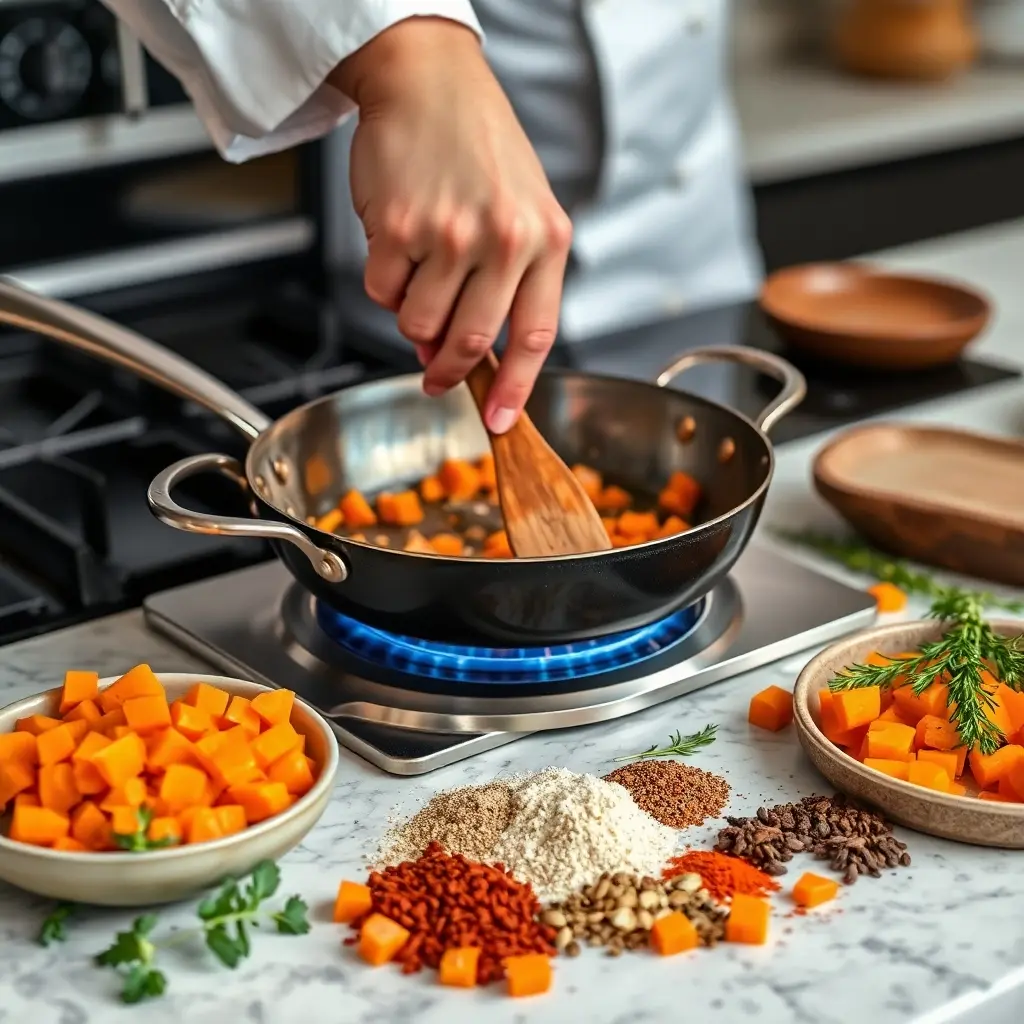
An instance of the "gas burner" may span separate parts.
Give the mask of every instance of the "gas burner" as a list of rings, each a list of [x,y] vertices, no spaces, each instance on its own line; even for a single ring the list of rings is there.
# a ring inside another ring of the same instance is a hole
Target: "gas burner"
[[[659,653],[670,649],[688,636],[700,620],[703,601],[678,611],[660,621],[634,630],[595,639],[557,646],[502,648],[453,645],[393,634],[367,625],[341,613],[320,602],[316,608],[316,620],[326,635],[355,656],[372,664],[409,675],[460,683],[525,684],[584,678],[635,666]]]
[[[225,673],[291,689],[325,716],[343,744],[387,772],[406,775],[424,773],[536,731],[603,722],[647,708],[844,635],[874,621],[875,601],[867,595],[765,550],[748,548],[729,577],[718,584],[699,604],[650,627],[618,637],[551,649],[555,658],[582,658],[570,674],[496,679],[496,675],[518,673],[541,652],[453,648],[393,636],[322,611],[277,562],[266,564],[158,594],[144,603],[147,624]],[[638,636],[657,637],[662,646],[645,652]],[[453,677],[458,669],[481,673],[481,662],[493,674]],[[599,666],[594,651],[606,658]]]

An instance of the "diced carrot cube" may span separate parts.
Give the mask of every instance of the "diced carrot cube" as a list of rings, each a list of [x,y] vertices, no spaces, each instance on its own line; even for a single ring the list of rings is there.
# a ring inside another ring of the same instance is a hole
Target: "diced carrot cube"
[[[38,778],[39,799],[41,806],[65,815],[79,803],[81,798],[74,779],[73,765],[66,761],[60,763],[45,765],[40,768]]]
[[[1000,779],[999,790],[1002,795],[1009,796],[1024,803],[1024,758],[1018,758],[1005,775]]]
[[[506,978],[508,995],[515,998],[544,994],[550,989],[552,982],[552,970],[551,961],[545,954],[531,953],[506,957],[503,962]]]
[[[253,709],[250,700],[241,696],[233,696],[230,701],[222,719],[222,723],[229,723],[233,726],[239,726],[252,736],[258,735],[262,728],[261,718],[257,712]]]
[[[25,761],[15,760],[0,763],[0,808],[2,808],[19,794],[33,788],[36,783],[36,769]]]
[[[603,488],[603,479],[600,472],[583,464],[576,464],[571,467],[572,472],[579,482],[587,496],[594,502],[598,500]]]
[[[641,512],[624,511],[618,519],[618,530],[624,534],[636,535],[649,540],[659,529],[659,523],[656,514],[652,512]]]
[[[448,459],[442,464],[438,475],[448,497],[457,500],[464,500],[474,497],[481,488],[481,480],[479,471],[467,461],[459,459]]]
[[[122,785],[129,779],[141,774],[145,764],[146,751],[142,739],[133,733],[115,740],[90,756],[89,762],[94,765],[108,786],[115,787]]]
[[[904,781],[908,781],[908,772],[909,760],[895,760],[866,757],[863,762],[866,766],[891,777]]]
[[[97,703],[90,699],[85,699],[79,703],[64,716],[65,723],[70,723],[76,721],[81,721],[86,723],[90,729],[95,728],[102,718],[102,713]]]
[[[114,738],[114,730],[126,724],[126,720],[122,708],[119,706],[113,710],[104,714],[101,718],[93,727],[94,731],[101,732],[109,738]]]
[[[182,837],[182,828],[179,821],[170,815],[152,818],[147,831],[147,837],[150,842],[174,845],[181,842]]]
[[[932,683],[920,694],[915,694],[910,684],[904,684],[893,687],[893,700],[901,715],[908,724],[917,724],[921,718],[927,715],[943,718],[947,717],[948,703],[948,686],[944,683]]]
[[[48,808],[21,806],[15,808],[12,817],[9,834],[10,839],[28,844],[42,846],[51,846],[54,842],[69,835],[70,823],[68,816]]]
[[[218,821],[222,834],[226,836],[243,831],[248,824],[245,812],[241,806],[232,804],[224,804],[213,809]]]
[[[10,733],[0,734],[0,763],[13,760],[21,761],[31,766],[38,764],[37,738],[35,734],[23,730]]]
[[[58,839],[52,844],[51,849],[64,852],[87,852],[87,847],[70,836],[66,836]]]
[[[947,774],[943,768],[938,765],[924,761],[913,761],[908,764],[908,782],[927,788],[943,792],[948,791],[949,783]]]
[[[145,735],[168,727],[172,724],[169,707],[165,696],[161,694],[128,699],[123,705],[127,726],[141,735]]]
[[[885,614],[899,612],[907,606],[907,596],[901,589],[889,582],[883,581],[868,587],[866,591],[875,598],[878,612]]]
[[[196,741],[211,731],[215,727],[209,710],[181,701],[175,701],[170,709],[171,722],[176,730],[188,740]]]
[[[271,817],[285,810],[291,804],[291,797],[283,783],[274,782],[250,783],[228,788],[228,796],[231,801],[243,807],[249,824],[253,824]]]
[[[343,880],[340,884],[334,906],[333,919],[334,923],[349,923],[369,912],[372,908],[372,894],[370,888],[363,884]]]
[[[770,908],[768,901],[754,896],[737,893],[733,898],[728,919],[726,921],[726,941],[759,945],[767,941],[769,928]]]
[[[344,525],[344,516],[340,508],[333,508],[315,520],[315,525],[317,529],[327,533],[334,533]]]
[[[953,751],[922,749],[917,752],[917,760],[937,764],[947,773],[950,783],[954,782],[958,774],[959,759],[957,753]]]
[[[266,769],[291,749],[301,748],[302,739],[288,721],[283,721],[269,729],[253,740],[251,746],[256,760],[262,768]]]
[[[428,476],[420,483],[420,493],[423,500],[428,503],[437,503],[443,500],[445,496],[445,490],[439,479],[435,476]]]
[[[15,798],[14,796],[13,807],[24,806],[37,807],[42,806],[39,796],[30,790],[19,793]]]
[[[195,756],[192,743],[181,733],[171,726],[155,734],[147,740],[146,768],[151,772],[162,772],[172,764],[185,764],[192,763]]]
[[[112,788],[99,805],[101,810],[111,813],[118,806],[141,807],[146,800],[148,795],[145,782],[139,776],[127,780],[122,785]]]
[[[355,490],[351,490],[341,499],[339,506],[344,516],[345,521],[348,526],[354,529],[376,525],[377,517],[373,510],[362,494]]]
[[[915,729],[910,726],[894,723],[887,723],[881,728],[868,731],[867,740],[866,757],[891,760],[913,760],[914,756],[912,750],[915,738]]]
[[[392,960],[410,938],[410,932],[399,924],[379,913],[373,913],[362,924],[357,948],[360,956],[364,961],[373,966],[379,966]]]
[[[650,936],[651,947],[660,955],[667,956],[694,949],[699,943],[699,938],[693,923],[679,911],[675,910],[657,919],[651,929]]]
[[[990,755],[984,755],[977,748],[969,754],[971,771],[980,789],[990,789],[997,785],[1000,779],[1009,775],[1012,770],[1024,757],[1024,747],[1015,744],[1011,744],[1000,748]]]
[[[747,719],[751,724],[768,731],[779,731],[793,720],[793,698],[791,692],[777,686],[770,686],[751,697]]]
[[[839,884],[836,880],[818,875],[810,872],[805,872],[794,886],[792,894],[795,902],[800,906],[806,908],[812,908],[833,900],[839,891]]]
[[[999,683],[996,688],[995,694],[1006,711],[1010,721],[1010,734],[1014,735],[1024,727],[1024,692],[1016,691],[1003,683]]]
[[[252,701],[252,708],[257,714],[265,725],[269,727],[290,721],[294,703],[295,695],[293,691],[286,689],[276,689],[257,694]]]
[[[252,746],[245,742],[230,741],[221,745],[210,758],[211,766],[210,774],[213,779],[225,787],[254,781],[263,775]]]
[[[691,528],[689,523],[682,518],[676,515],[669,515],[654,534],[654,539],[662,539],[682,533],[687,531]]]
[[[441,533],[433,535],[429,540],[429,544],[437,554],[454,557],[462,556],[464,548],[464,543],[461,537],[450,533]]]
[[[185,764],[172,764],[167,769],[161,782],[159,794],[167,815],[176,815],[188,807],[198,805],[203,802],[207,792],[207,775],[196,767]]]
[[[109,821],[94,802],[88,800],[81,802],[71,815],[71,835],[88,848],[92,850],[102,850],[109,847],[111,839],[111,829]]]
[[[216,809],[211,808],[198,808],[191,817],[186,832],[188,843],[193,844],[222,838],[224,834]]]
[[[99,693],[98,681],[99,677],[97,672],[70,670],[66,672],[60,695],[59,712],[61,716],[65,716],[85,700],[95,701]]]
[[[289,793],[299,796],[303,795],[311,789],[314,783],[314,775],[310,768],[308,760],[300,749],[296,747],[286,752],[271,764],[267,770],[268,779],[273,782],[280,782],[285,785]]]
[[[423,521],[424,515],[417,493],[411,490],[393,494],[383,494],[379,496],[377,504],[378,516],[381,522],[391,525],[407,527],[419,524]]]
[[[633,498],[629,492],[618,486],[613,485],[604,487],[594,503],[598,511],[606,513],[613,512],[622,512],[632,504]],[[678,512],[678,509],[668,509],[668,511]]]
[[[126,700],[143,696],[164,695],[164,688],[148,665],[141,664],[131,669],[99,694],[99,704],[104,712],[110,712],[123,705]]]
[[[687,518],[694,512],[702,494],[701,484],[690,474],[680,471],[672,473],[664,490],[675,496],[676,500],[671,510]]]
[[[881,714],[880,701],[880,691],[878,686],[866,686],[833,693],[833,705],[835,709],[837,725],[841,730],[850,730],[862,725],[867,725]]]
[[[76,748],[76,742],[72,729],[65,723],[39,734],[37,738],[37,751],[40,765],[49,765],[70,759]],[[87,730],[87,723],[82,723]]]
[[[45,732],[61,726],[62,723],[60,719],[42,715],[32,715],[16,721],[15,726],[16,731],[28,732],[34,735],[38,736]]]
[[[451,987],[470,988],[475,987],[477,982],[477,969],[481,950],[477,947],[464,946],[466,947],[451,947],[445,950],[441,957],[438,970],[438,979],[440,984]]]
[[[183,700],[187,704],[205,711],[211,720],[223,716],[227,708],[231,694],[219,688],[204,682],[197,682],[190,689]],[[175,723],[177,728],[182,732],[181,726]]]
[[[898,709],[892,702],[870,725],[874,727],[880,724],[889,723],[904,725],[912,725],[912,723],[905,721]],[[883,699],[892,692],[888,689],[883,692]]]

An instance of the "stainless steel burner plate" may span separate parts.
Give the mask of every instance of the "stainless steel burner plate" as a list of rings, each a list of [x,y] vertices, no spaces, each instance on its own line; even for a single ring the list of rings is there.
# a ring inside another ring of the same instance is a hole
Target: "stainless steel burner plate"
[[[392,774],[420,774],[539,730],[590,724],[632,713],[839,637],[871,623],[876,616],[873,598],[756,546],[743,555],[731,576],[707,596],[695,629],[678,644],[629,669],[538,688],[514,687],[492,696],[495,687],[422,680],[413,689],[407,676],[362,662],[327,638],[316,622],[311,599],[278,563],[269,563],[155,595],[143,604],[147,622],[156,630],[225,673],[292,689],[326,716],[343,744]]]

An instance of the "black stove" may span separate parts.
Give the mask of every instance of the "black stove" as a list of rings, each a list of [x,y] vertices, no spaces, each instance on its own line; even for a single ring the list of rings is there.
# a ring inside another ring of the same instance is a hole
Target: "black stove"
[[[144,492],[154,473],[186,455],[215,450],[241,455],[241,441],[222,423],[137,379],[46,341],[11,332],[0,333],[0,644],[138,605],[148,595],[269,559],[266,545],[192,535],[161,526],[148,512]],[[383,374],[416,368],[371,338],[342,336],[331,309],[294,283],[260,280],[190,296],[152,297],[114,310],[95,307],[188,357],[230,385],[273,418],[319,395]],[[1016,376],[1017,372],[970,359],[948,369],[904,376],[860,375],[796,361],[809,377],[809,397],[802,408],[778,425],[772,438],[782,443],[871,416]],[[779,344],[754,309],[732,306],[556,350],[551,361],[589,371],[650,378],[676,354],[695,345],[744,343],[774,349]],[[679,382],[751,414],[769,401],[776,386],[739,367],[700,368]],[[195,509],[245,515],[239,493],[227,482],[210,475],[190,482],[183,497]]]

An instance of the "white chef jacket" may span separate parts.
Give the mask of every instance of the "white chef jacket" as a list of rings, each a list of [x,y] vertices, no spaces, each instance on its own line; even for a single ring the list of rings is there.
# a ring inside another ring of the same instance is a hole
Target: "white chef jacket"
[[[683,312],[751,298],[760,284],[761,264],[753,239],[751,204],[742,173],[737,122],[728,96],[726,67],[728,0],[472,0],[377,0],[103,0],[133,29],[152,54],[180,78],[219,151],[229,160],[240,161],[326,135],[341,124],[335,144],[346,147],[354,128],[351,102],[323,80],[330,70],[380,31],[409,16],[434,15],[458,20],[484,35],[487,54],[574,225],[574,241],[562,308],[561,339],[571,341]],[[349,208],[324,228],[336,238],[332,248],[337,268],[358,277],[367,250],[361,226]],[[381,313],[364,297],[345,309],[358,325],[383,324]],[[334,175],[347,193],[347,166]]]

